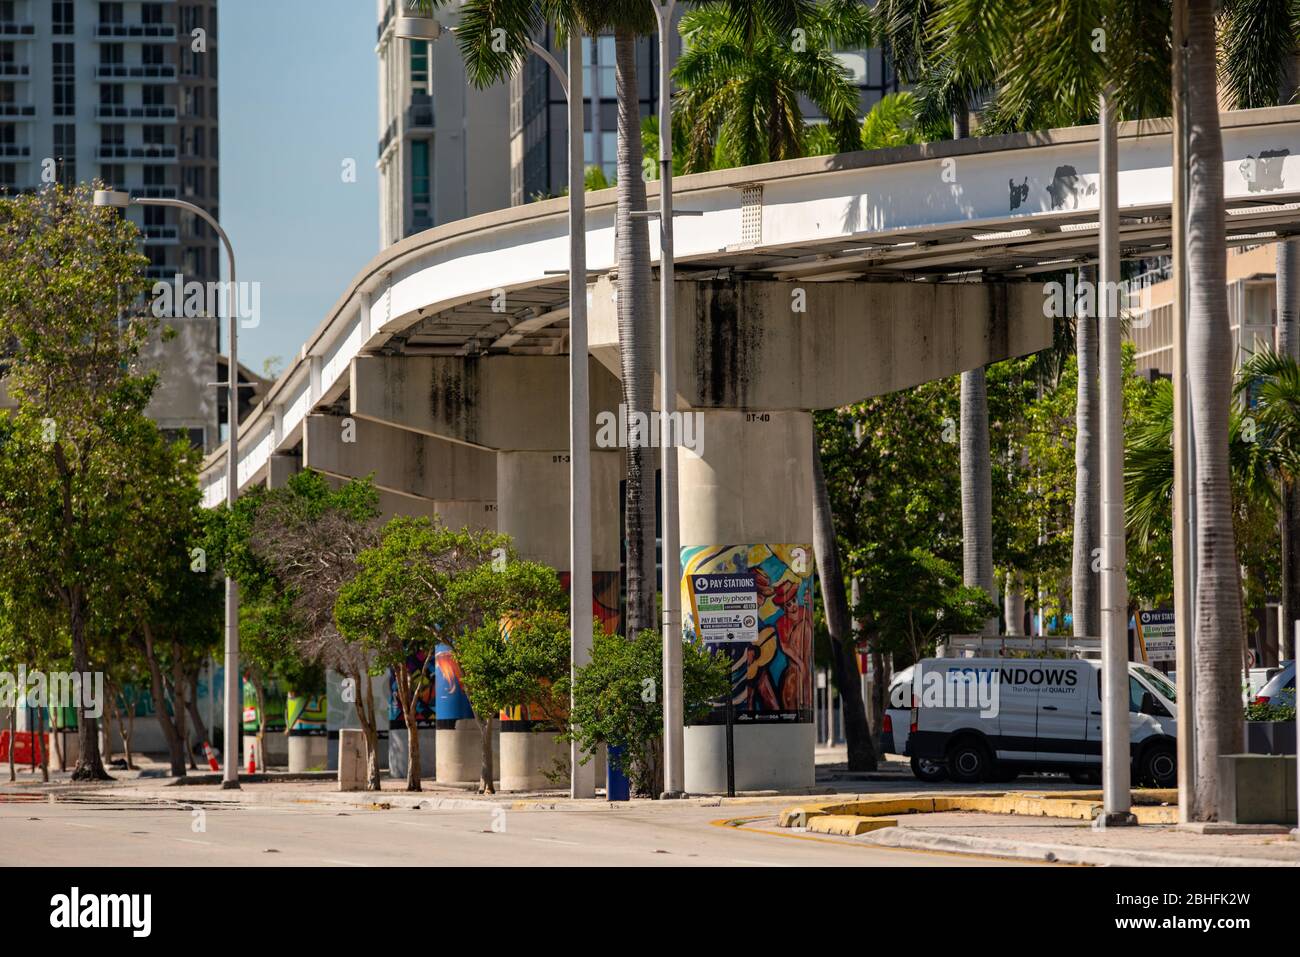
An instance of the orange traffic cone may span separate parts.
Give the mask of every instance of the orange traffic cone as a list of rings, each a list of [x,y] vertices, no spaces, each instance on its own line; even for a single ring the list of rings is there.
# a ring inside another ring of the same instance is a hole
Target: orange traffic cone
[[[256,772],[256,744],[249,750],[247,773],[252,774]]]
[[[220,770],[220,766],[213,749],[210,744],[206,739],[203,743],[203,749],[211,770],[215,772]]]

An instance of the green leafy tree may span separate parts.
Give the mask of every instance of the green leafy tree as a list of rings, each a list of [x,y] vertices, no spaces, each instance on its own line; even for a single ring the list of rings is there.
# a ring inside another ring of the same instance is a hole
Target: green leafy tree
[[[612,759],[628,777],[634,794],[655,798],[663,791],[663,719],[660,689],[662,672],[662,640],[657,632],[646,630],[630,640],[595,629],[591,662],[578,671],[574,687],[573,731],[583,751],[591,753],[602,744],[621,747],[623,756]],[[730,689],[730,663],[724,656],[712,654],[699,644],[687,642],[683,647],[683,696],[685,721],[690,722],[705,718],[717,699],[723,699]]]
[[[485,622],[481,627],[464,633],[457,641],[456,656],[461,669],[465,688],[475,714],[492,714],[523,708],[534,733],[566,734],[570,707],[570,664],[571,642],[567,612],[556,608],[517,617]],[[595,631],[603,630],[598,622]]]
[[[468,637],[473,661],[463,674],[467,694],[473,704],[477,695],[484,707],[474,704],[475,718],[481,733],[480,791],[494,793],[492,733],[497,710],[489,706],[503,703],[496,695],[501,691],[500,672],[488,665],[476,673],[474,669],[485,664],[483,657],[500,641],[507,641],[503,632],[519,622],[528,623],[541,616],[542,628],[557,614],[567,614],[567,601],[555,570],[541,564],[517,560],[505,537],[491,533],[466,530],[461,533],[464,553],[477,561],[437,579],[429,605],[441,627],[442,639],[458,654],[459,644]],[[531,634],[532,638],[544,638],[547,632]],[[476,688],[474,674],[481,680]]]
[[[18,407],[0,427],[0,569],[8,589],[28,603],[19,615],[57,606],[69,633],[73,669],[87,674],[105,666],[95,656],[89,624],[95,614],[90,593],[123,574],[120,540],[129,537],[136,518],[119,492],[136,456],[131,444],[134,424],[151,396],[151,382],[138,368],[137,357],[153,325],[144,307],[144,257],[136,250],[137,229],[113,211],[92,209],[89,186],[67,189],[55,186],[0,202],[0,339],[9,351],[8,390]],[[99,748],[97,718],[85,707],[79,714],[79,755],[74,779],[106,779]]]

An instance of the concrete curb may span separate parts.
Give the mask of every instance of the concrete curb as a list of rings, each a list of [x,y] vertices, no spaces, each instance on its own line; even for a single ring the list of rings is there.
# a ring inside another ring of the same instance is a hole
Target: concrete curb
[[[1091,821],[1104,809],[1099,792],[1007,792],[977,795],[952,794],[891,796],[887,798],[845,799],[801,805],[783,810],[779,817],[779,827],[808,826],[811,821],[823,817],[873,818],[892,815],[936,813],[959,811]],[[1168,792],[1134,792],[1133,812],[1141,824],[1177,824],[1177,806],[1157,802],[1168,798]]]
[[[1297,867],[1299,863],[1264,859],[1228,857],[1207,854],[1108,848],[1029,842],[940,833],[916,828],[895,827],[871,833],[865,840],[881,846],[906,849],[939,851],[1071,864],[1103,866],[1256,867]]]

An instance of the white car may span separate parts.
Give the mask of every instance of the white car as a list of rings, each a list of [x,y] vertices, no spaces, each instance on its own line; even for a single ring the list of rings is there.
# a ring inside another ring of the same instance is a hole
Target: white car
[[[1009,780],[1023,770],[1063,771],[1078,779],[1098,774],[1101,760],[1100,661],[1069,659],[953,658],[921,660],[913,677],[914,708],[906,748],[907,756],[946,764],[950,778],[963,783]],[[1176,785],[1176,690],[1166,677],[1143,663],[1128,663],[1130,730],[1134,780],[1168,788]]]
[[[1294,706],[1296,702],[1295,691],[1295,683],[1296,667],[1295,662],[1291,661],[1261,688],[1254,700],[1258,704],[1265,704]]]

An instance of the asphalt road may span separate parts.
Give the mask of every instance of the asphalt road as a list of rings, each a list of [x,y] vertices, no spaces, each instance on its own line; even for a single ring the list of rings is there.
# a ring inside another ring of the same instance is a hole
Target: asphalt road
[[[779,804],[744,807],[705,807],[689,802],[575,810],[517,810],[488,806],[481,810],[374,810],[303,805],[290,807],[112,800],[111,796],[50,800],[44,795],[0,795],[0,840],[6,865],[319,866],[431,865],[762,866],[799,865],[872,866],[988,866],[1014,863],[995,859],[875,847],[859,841],[775,830],[771,825]]]

